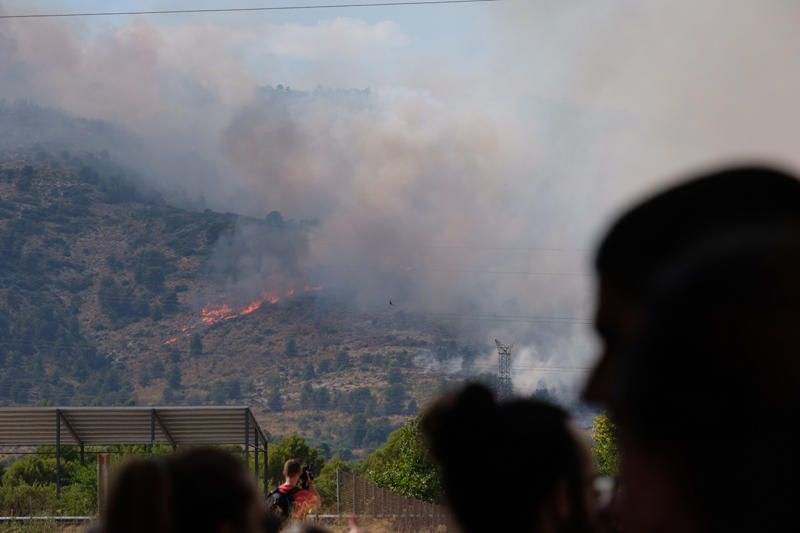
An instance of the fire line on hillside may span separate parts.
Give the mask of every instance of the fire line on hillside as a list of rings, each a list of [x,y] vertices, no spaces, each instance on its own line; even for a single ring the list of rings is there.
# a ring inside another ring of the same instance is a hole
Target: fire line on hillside
[[[182,336],[188,336],[190,331],[199,326],[211,326],[220,322],[232,320],[252,313],[256,311],[266,304],[271,305],[276,305],[284,298],[291,298],[297,294],[296,289],[289,289],[282,295],[272,291],[265,291],[261,293],[257,299],[251,302],[244,307],[238,308],[226,303],[219,305],[208,304],[201,309],[199,322],[181,327]],[[319,292],[323,288],[320,286],[314,286],[306,285],[303,290],[304,293]],[[167,346],[175,343],[179,340],[177,336],[165,340],[162,345]]]

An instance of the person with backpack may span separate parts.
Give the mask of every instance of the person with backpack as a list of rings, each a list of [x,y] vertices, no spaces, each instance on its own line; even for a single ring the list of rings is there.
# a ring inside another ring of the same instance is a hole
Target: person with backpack
[[[304,469],[299,461],[295,459],[289,459],[285,464],[283,470],[285,482],[270,493],[267,497],[267,506],[270,512],[283,520],[290,519],[303,520],[311,510],[318,508],[321,504],[321,499],[313,484],[313,476],[309,469]]]

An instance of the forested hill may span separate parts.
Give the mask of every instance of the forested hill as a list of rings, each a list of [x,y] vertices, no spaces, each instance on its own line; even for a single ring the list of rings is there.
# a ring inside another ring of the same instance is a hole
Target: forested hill
[[[209,213],[191,216],[191,228],[182,232],[168,231],[182,212],[164,205],[155,194],[145,195],[136,188],[123,171],[105,158],[94,156],[73,157],[66,152],[55,156],[44,151],[7,153],[0,164],[0,366],[0,401],[19,403],[53,402],[58,403],[127,403],[137,398],[130,374],[124,366],[115,362],[113,350],[107,350],[104,332],[162,319],[178,310],[175,286],[167,288],[167,277],[195,277],[199,262],[190,259],[207,252],[208,244],[233,223],[230,216]],[[173,236],[161,243],[157,236],[163,231]]]
[[[276,435],[300,430],[317,441],[337,447],[358,449],[377,445],[427,398],[441,389],[442,378],[421,368],[421,362],[475,354],[474,348],[459,345],[447,330],[400,315],[364,316],[294,272],[281,272],[280,285],[243,286],[238,265],[256,263],[290,271],[313,223],[285,221],[278,212],[260,220],[207,211],[195,212],[168,205],[158,194],[142,190],[128,173],[103,155],[31,149],[0,154],[0,404],[246,403],[253,406],[266,427]],[[239,243],[243,227],[246,235],[257,235],[257,244]]]

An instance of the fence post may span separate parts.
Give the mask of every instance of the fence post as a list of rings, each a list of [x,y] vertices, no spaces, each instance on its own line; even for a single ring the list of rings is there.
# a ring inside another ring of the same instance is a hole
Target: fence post
[[[269,441],[265,439],[264,444],[264,495],[269,494]]]
[[[259,452],[260,454],[259,441],[258,428],[254,428],[254,473],[256,484],[257,486],[258,484],[260,472],[259,465]]]
[[[56,499],[60,501],[61,493],[62,474],[61,459],[61,411],[57,409],[56,414]]]
[[[340,475],[341,474],[339,468],[336,471],[336,493],[337,511],[337,515],[339,515],[339,519],[341,519],[341,512],[342,512],[341,508]]]
[[[249,431],[250,415],[249,410],[245,408],[244,413],[244,447],[245,461],[246,469],[250,470],[249,469],[249,459],[250,437]]]
[[[353,473],[352,476],[352,484],[353,506],[353,515],[357,517],[357,485],[355,473]]]
[[[102,516],[105,511],[106,505],[107,504],[110,481],[111,459],[111,454],[106,452],[97,454],[97,493],[98,515]]]

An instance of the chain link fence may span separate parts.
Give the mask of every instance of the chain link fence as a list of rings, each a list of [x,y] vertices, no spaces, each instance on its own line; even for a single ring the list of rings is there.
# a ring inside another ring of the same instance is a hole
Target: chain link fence
[[[337,471],[336,479],[337,494],[336,515],[319,516],[319,520],[326,518],[342,525],[346,524],[348,517],[354,516],[371,531],[379,531],[441,533],[457,531],[444,507],[401,495],[375,485],[359,478],[355,474]]]

